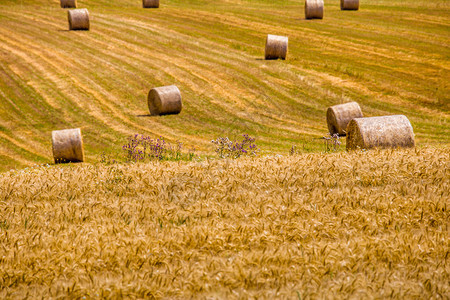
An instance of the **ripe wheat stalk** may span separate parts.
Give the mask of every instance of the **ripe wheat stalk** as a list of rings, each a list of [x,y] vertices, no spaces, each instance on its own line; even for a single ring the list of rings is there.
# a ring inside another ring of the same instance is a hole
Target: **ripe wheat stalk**
[[[450,150],[426,148],[414,150],[392,150],[346,153],[251,157],[193,162],[169,162],[153,161],[147,164],[82,165],[43,167],[0,173],[0,298],[42,297],[49,298],[63,297],[228,298],[396,298],[445,298],[449,293],[449,230]]]

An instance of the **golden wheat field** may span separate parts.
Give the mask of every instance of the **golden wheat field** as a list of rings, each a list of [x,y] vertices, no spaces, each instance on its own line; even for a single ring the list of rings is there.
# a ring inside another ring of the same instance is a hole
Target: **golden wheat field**
[[[442,299],[450,299],[450,97],[450,0],[362,0],[359,11],[341,11],[339,0],[325,0],[323,20],[305,20],[305,0],[162,0],[159,9],[143,9],[141,0],[77,0],[77,7],[89,9],[89,31],[69,31],[68,13],[58,0],[0,0],[0,299]],[[326,114],[328,106],[357,101],[365,117],[405,115],[413,128],[416,148],[345,152],[337,137],[328,137]],[[175,85],[181,94],[183,110],[177,115],[153,116],[146,97],[152,88]],[[53,142],[54,131],[75,128],[78,146],[59,150],[78,153],[84,163],[57,165],[54,145],[66,145],[65,141]],[[289,41],[286,60],[264,60],[267,35],[281,36]],[[239,137],[258,144],[246,154],[258,153],[257,157],[221,154],[220,145]],[[149,140],[172,145],[165,156],[150,146]]]
[[[0,298],[169,298],[246,299],[250,298],[309,299],[347,298],[448,299],[450,274],[449,255],[450,149],[423,148],[412,150],[363,151],[329,154],[274,155],[265,157],[184,162],[154,162],[143,164],[39,166],[0,174],[0,286]]]

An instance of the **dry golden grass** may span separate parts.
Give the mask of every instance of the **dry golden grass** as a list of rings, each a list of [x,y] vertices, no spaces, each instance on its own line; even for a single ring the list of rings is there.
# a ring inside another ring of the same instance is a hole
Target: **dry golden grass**
[[[395,150],[290,156],[274,156],[234,160],[212,160],[200,162],[158,162],[147,164],[100,166],[86,165],[39,167],[0,174],[0,298],[76,297],[97,298],[101,297],[196,298],[386,298],[445,298],[450,294],[449,241],[450,149]]]

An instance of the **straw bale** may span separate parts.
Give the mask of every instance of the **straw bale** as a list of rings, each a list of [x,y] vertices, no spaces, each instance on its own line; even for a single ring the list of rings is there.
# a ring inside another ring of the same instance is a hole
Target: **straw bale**
[[[53,131],[52,134],[52,143],[53,155],[55,163],[80,162],[84,162],[84,150],[82,137],[80,127],[75,129],[69,129]]]
[[[159,0],[143,0],[143,8],[159,8]]]
[[[345,136],[348,123],[354,118],[362,118],[363,116],[362,112],[358,103],[354,102],[350,102],[348,103],[342,104],[329,107],[327,111],[327,123],[329,131],[331,135],[336,134],[341,136]]]
[[[410,122],[406,116],[402,115],[394,115],[392,116],[385,116],[365,118],[356,118],[351,120],[347,128],[347,142],[346,146],[347,150],[361,148],[361,149],[380,148],[399,148],[401,147],[410,148],[415,146],[414,135],[413,129]]]
[[[87,9],[76,9],[72,10],[69,10],[68,13],[69,29],[72,30],[89,30],[90,26],[89,17],[89,13]]]
[[[62,8],[76,8],[77,6],[77,0],[60,0],[61,9]]]
[[[276,59],[280,58],[284,60],[286,57],[288,50],[288,37],[268,34],[266,41],[265,48],[265,58],[266,60],[271,59]]]
[[[305,0],[305,18],[308,19],[322,19],[323,17],[324,4],[323,0]]]
[[[181,94],[179,90],[175,85],[159,87],[151,89],[148,95],[148,105],[151,116],[152,115],[179,114],[182,108],[182,101]]]
[[[341,10],[358,10],[359,8],[359,0],[340,0],[340,4]]]

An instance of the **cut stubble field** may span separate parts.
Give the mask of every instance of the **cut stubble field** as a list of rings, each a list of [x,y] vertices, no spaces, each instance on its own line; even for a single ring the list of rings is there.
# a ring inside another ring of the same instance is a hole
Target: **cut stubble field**
[[[87,161],[95,162],[102,151],[117,154],[128,135],[136,133],[165,138],[173,142],[178,139],[189,147],[193,146],[206,155],[212,152],[210,141],[220,136],[235,137],[245,133],[255,136],[264,153],[286,153],[293,144],[306,145],[309,152],[323,149],[319,138],[327,133],[325,113],[328,106],[357,100],[366,116],[405,114],[413,124],[418,145],[447,146],[450,139],[449,110],[450,79],[448,53],[449,37],[448,1],[363,1],[359,11],[339,11],[339,1],[326,1],[324,20],[304,20],[303,1],[174,1],[163,1],[159,9],[142,9],[139,0],[111,1],[80,1],[78,7],[88,7],[91,18],[91,29],[87,32],[68,31],[67,12],[59,7],[58,1],[4,0],[0,6],[0,171],[51,162],[51,130],[80,127],[85,137]],[[177,85],[183,97],[183,110],[179,116],[150,117],[146,103],[146,96],[152,87]],[[267,33],[290,37],[287,61],[264,61],[264,44]]]

